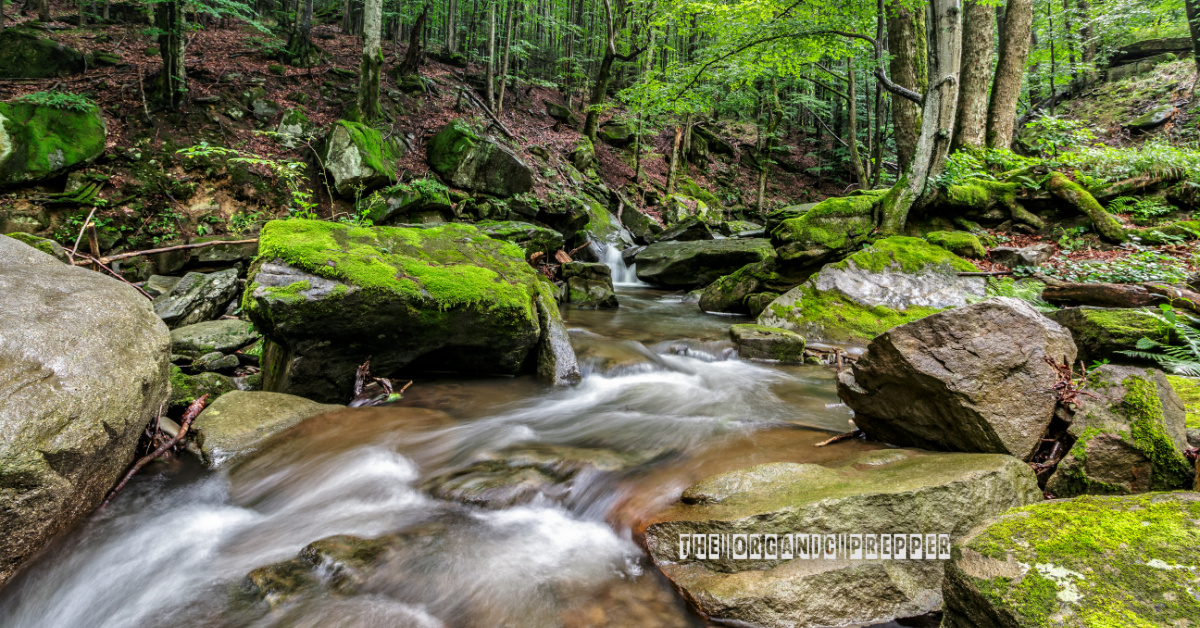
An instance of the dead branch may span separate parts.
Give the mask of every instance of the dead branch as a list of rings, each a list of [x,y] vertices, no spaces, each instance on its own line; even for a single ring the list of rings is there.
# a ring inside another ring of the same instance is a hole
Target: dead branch
[[[849,432],[837,435],[814,445],[816,447],[823,447],[838,442],[852,438],[860,437],[863,433],[861,429],[855,429]]]
[[[255,243],[259,241],[256,237],[252,239],[236,240],[217,240],[208,242],[178,245],[167,247],[123,253],[99,258],[98,261],[104,265],[113,261],[135,257],[179,250],[193,249],[202,248],[219,245],[231,245]],[[82,263],[76,262],[75,265],[84,265],[91,262],[89,260]]]
[[[123,489],[133,476],[148,463],[156,459],[182,441],[186,436],[192,423],[205,408],[209,395],[205,394],[194,401],[187,409],[180,424],[180,428],[176,436],[137,461],[120,482],[114,487],[100,504],[99,509],[105,508],[119,491]]]

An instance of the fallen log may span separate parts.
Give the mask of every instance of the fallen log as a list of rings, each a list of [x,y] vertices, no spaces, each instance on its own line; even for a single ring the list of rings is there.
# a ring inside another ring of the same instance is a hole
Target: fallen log
[[[1131,284],[1091,283],[1076,283],[1056,282],[1046,286],[1042,293],[1042,299],[1055,305],[1076,306],[1091,306],[1117,308],[1133,308],[1153,306],[1164,301],[1161,297],[1151,293],[1144,286]]]
[[[202,248],[220,245],[230,245],[254,243],[259,242],[257,238],[240,240],[216,240],[207,242],[190,244],[176,245],[168,247],[123,253],[99,258],[99,262],[107,264],[113,261],[135,257],[173,251]],[[91,263],[90,259],[75,262],[75,265],[86,265]]]

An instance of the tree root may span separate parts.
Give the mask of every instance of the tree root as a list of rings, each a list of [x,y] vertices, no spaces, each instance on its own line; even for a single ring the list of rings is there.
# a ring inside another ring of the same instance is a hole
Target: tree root
[[[1118,243],[1126,241],[1128,236],[1124,227],[1100,205],[1093,195],[1080,185],[1058,172],[1051,172],[1047,184],[1050,192],[1055,196],[1071,204],[1082,213],[1088,216],[1096,230],[1102,238],[1111,242]]]

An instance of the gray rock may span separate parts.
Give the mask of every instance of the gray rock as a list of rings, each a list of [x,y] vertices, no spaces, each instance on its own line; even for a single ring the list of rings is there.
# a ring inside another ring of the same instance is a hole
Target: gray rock
[[[545,328],[539,342],[537,358],[537,368],[539,379],[554,386],[562,386],[576,384],[582,379],[576,355],[570,341],[570,337],[562,320],[557,304],[554,299],[543,294],[537,298],[539,317]]]
[[[237,269],[226,270],[208,274],[193,272],[187,273],[170,292],[154,299],[154,311],[171,328],[183,327],[215,318],[237,294],[239,287]]]
[[[248,321],[224,319],[204,322],[177,328],[171,331],[171,347],[173,352],[180,353],[202,354],[215,351],[229,353],[247,345],[260,337]]]
[[[1042,500],[1033,472],[1027,465],[1009,456],[976,454],[933,454],[907,450],[880,450],[861,453],[833,465],[770,463],[713,476],[685,490],[680,502],[644,520],[645,543],[655,564],[705,615],[723,624],[771,627],[867,625],[924,614],[941,608],[942,560],[833,559],[791,558],[733,559],[727,552],[716,558],[680,557],[680,536],[696,534],[947,534],[953,542],[986,520],[1009,509]]]
[[[1082,494],[1116,494],[1192,488],[1195,473],[1193,465],[1184,457],[1183,450],[1187,448],[1184,405],[1161,371],[1142,367],[1105,365],[1089,372],[1087,395],[1079,395],[1068,432],[1076,440],[1047,483],[1046,490],[1057,497],[1071,497]]]
[[[1200,428],[1190,428],[1186,430],[1188,446],[1193,448],[1200,447]]]
[[[1055,395],[1048,391],[1057,381],[1056,371],[1046,360],[1075,362],[1076,349],[1069,332],[1019,299],[1004,297],[938,313],[895,328],[874,339],[852,368],[839,374],[838,394],[855,412],[855,424],[873,438],[898,445],[950,451],[1004,453],[1026,460],[1035,452],[1058,404]]]
[[[789,219],[801,217],[818,204],[815,202],[811,202],[788,206],[774,210],[766,214],[764,227],[767,233],[769,234],[784,221]]]
[[[660,232],[655,239],[656,242],[713,240],[715,237],[710,228],[706,223],[695,217],[691,217],[683,220]]]
[[[201,372],[215,372],[232,370],[238,367],[240,363],[236,356],[224,354],[220,352],[215,351],[200,356],[192,364],[192,368]]]
[[[768,239],[727,239],[723,240],[713,240],[657,242],[648,246],[637,255],[637,277],[643,281],[675,287],[690,287],[703,286],[748,264],[761,261],[775,256],[775,252]]]
[[[52,240],[31,234],[22,232],[15,232],[4,236],[15,239],[55,258],[64,263],[69,263],[70,260],[64,247],[57,242]]]
[[[562,265],[562,272],[566,285],[568,302],[582,307],[593,308],[613,308],[618,307],[618,302],[613,286],[610,267],[602,263],[570,262]]]
[[[624,123],[619,123],[609,122],[600,127],[597,134],[598,138],[610,145],[617,147],[623,147],[628,145],[633,142],[635,131],[631,125]]]
[[[622,224],[629,232],[635,241],[643,244],[652,240],[663,231],[663,227],[650,217],[639,211],[636,205],[622,201],[620,211],[620,220]]]
[[[1170,104],[1165,104],[1151,109],[1145,113],[1131,120],[1126,126],[1133,131],[1148,131],[1158,127],[1164,124],[1173,117],[1178,111],[1174,105]]]
[[[254,450],[272,436],[289,428],[310,417],[340,409],[345,406],[317,403],[297,396],[268,392],[233,391],[222,395],[210,403],[194,422],[194,443],[198,446],[202,461],[209,466],[216,467]]]
[[[1044,243],[1022,248],[1008,247],[996,247],[991,250],[990,257],[993,262],[1012,268],[1029,267],[1036,267],[1048,261],[1056,252],[1053,244]]]
[[[395,178],[394,162],[403,156],[403,144],[386,141],[378,130],[357,123],[341,120],[334,124],[326,140],[324,166],[332,176],[335,190],[343,198],[354,199],[360,191],[367,192],[392,182]]]
[[[180,282],[181,278],[176,276],[156,275],[151,275],[145,282],[142,289],[153,298],[157,298],[168,293]]]
[[[75,167],[92,162],[105,151],[107,130],[99,109],[95,105],[79,110],[68,110],[51,106],[17,102],[0,103],[0,134],[3,138],[3,148],[0,152],[0,186],[33,182],[58,177]],[[4,65],[2,58],[8,51],[0,44],[0,66]]]
[[[87,517],[133,461],[139,436],[169,397],[169,337],[167,329],[151,310],[148,301],[130,286],[90,270],[69,266],[16,240],[0,237],[0,293],[5,297],[0,310],[0,444],[0,585],[49,540]]]
[[[270,122],[280,113],[281,109],[278,104],[271,100],[259,98],[254,100],[251,104],[251,112],[254,118],[260,122]]]
[[[564,246],[564,239],[561,234],[553,230],[526,222],[512,221],[482,221],[474,225],[482,232],[495,239],[512,242],[524,249],[527,255],[537,252],[541,252],[549,256]]]
[[[559,122],[564,123],[570,126],[578,126],[580,123],[572,110],[563,105],[549,101],[544,101],[546,115]]]
[[[242,262],[252,260],[257,253],[258,246],[257,242],[237,244],[216,244],[206,247],[194,249],[192,253],[193,258],[203,264]],[[192,239],[191,243],[195,244],[199,243],[218,242],[227,240],[231,242],[249,238],[233,236],[211,236]]]
[[[505,198],[530,191],[533,186],[533,170],[510,150],[494,140],[479,133],[462,119],[457,119],[450,122],[429,141],[427,152],[430,166],[449,183],[460,188],[494,195]]]
[[[224,394],[236,389],[233,380],[228,376],[213,372],[203,372],[193,375],[186,374],[177,365],[171,365],[171,387],[170,406],[176,408],[185,408],[197,399],[204,395],[208,395],[210,402]]]
[[[745,359],[767,360],[781,362],[800,363],[804,361],[805,339],[798,334],[784,329],[767,327],[755,324],[738,324],[730,327],[730,338],[737,344],[739,355]]]
[[[24,78],[41,79],[67,76],[84,72],[86,68],[84,55],[75,49],[61,44],[31,29],[17,28],[7,28],[0,32],[0,79]]]
[[[1163,342],[1170,342],[1172,338],[1172,327],[1148,315],[1146,310],[1130,308],[1098,308],[1085,306],[1064,308],[1045,314],[1071,331],[1078,350],[1078,359],[1090,364],[1094,361],[1110,359],[1129,361],[1130,357],[1122,355],[1119,351],[1134,350],[1139,340],[1144,337]]]

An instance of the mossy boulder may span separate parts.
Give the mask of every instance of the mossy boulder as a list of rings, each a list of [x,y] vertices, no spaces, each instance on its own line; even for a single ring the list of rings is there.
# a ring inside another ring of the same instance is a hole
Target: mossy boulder
[[[172,329],[195,324],[216,318],[237,295],[240,287],[236,267],[226,270],[210,273],[189,272],[167,293],[155,298],[153,303],[155,313]]]
[[[1055,412],[1057,400],[1051,389],[1057,383],[1057,370],[1046,361],[1075,363],[1076,350],[1069,332],[1021,300],[1007,297],[990,299],[969,306],[940,312],[895,328],[874,339],[854,365],[839,375],[838,394],[855,413],[855,424],[873,438],[897,445],[937,450],[1008,454],[1026,460],[1037,450]]]
[[[593,197],[585,195],[579,199],[581,205],[589,220],[582,229],[576,233],[576,240],[579,245],[588,240],[623,248],[633,245],[633,241],[620,222],[607,208]]]
[[[297,396],[268,392],[231,391],[212,400],[193,423],[193,440],[205,465],[216,467],[257,449],[271,437],[313,416],[340,409],[344,406],[318,403]]]
[[[1186,426],[1189,430],[1200,429],[1200,379],[1175,375],[1166,375],[1167,379],[1184,405],[1186,413]]]
[[[1047,483],[1047,491],[1058,497],[1071,497],[1082,494],[1122,494],[1192,488],[1195,470],[1182,454],[1186,447],[1186,412],[1183,404],[1161,371],[1141,367],[1105,365],[1088,373],[1087,395],[1079,395],[1068,432],[1076,441]]]
[[[738,347],[739,356],[745,359],[763,360],[790,363],[802,363],[804,359],[805,339],[792,331],[753,324],[738,324],[730,327],[730,338]]]
[[[656,236],[655,241],[660,242],[676,241],[684,242],[715,239],[715,236],[707,223],[696,217],[686,217],[662,231]]]
[[[248,277],[242,309],[268,340],[263,355],[264,389],[333,402],[349,400],[356,368],[370,357],[372,374],[392,378],[402,371],[446,371],[481,374],[517,374],[529,363],[545,327],[534,300],[548,289],[516,244],[491,239],[472,226],[450,223],[427,228],[360,227],[310,220],[267,222],[260,235],[260,254]]]
[[[380,131],[356,122],[341,120],[334,124],[327,137],[324,155],[324,166],[332,177],[335,191],[344,198],[353,199],[364,193],[388,184],[396,179],[395,161],[403,155],[403,146],[385,139]]]
[[[226,353],[232,352],[252,343],[259,338],[259,334],[255,332],[251,323],[241,320],[228,319],[203,322],[174,329],[171,332],[171,351],[175,354],[189,354],[200,355],[215,351]]]
[[[63,77],[81,73],[86,69],[84,55],[76,49],[58,43],[31,30],[20,28],[7,28],[0,32],[0,78],[7,79],[31,78],[40,79]]]
[[[450,184],[465,189],[505,198],[531,191],[533,184],[533,170],[511,151],[495,140],[484,136],[463,119],[456,119],[449,123],[428,141],[427,155],[430,166]]]
[[[431,212],[440,217],[448,217],[452,209],[452,204],[447,188],[434,180],[423,179],[408,183],[400,183],[387,187],[368,201],[368,216],[374,224],[383,225],[398,223],[419,223],[418,216]]]
[[[968,297],[984,297],[986,284],[982,277],[959,277],[958,272],[976,270],[974,265],[948,251],[917,238],[895,236],[880,240],[840,261],[826,265],[805,283],[792,289],[769,305],[758,318],[760,324],[793,330],[811,340],[863,344],[894,326],[910,322],[943,309],[966,305]],[[779,265],[787,264],[798,275],[806,266],[794,260],[788,263],[781,254]]]
[[[1172,329],[1170,325],[1157,320],[1141,309],[1122,308],[1071,307],[1045,314],[1071,331],[1079,351],[1079,359],[1089,363],[1102,360],[1130,361],[1129,357],[1118,352],[1129,350],[1135,350],[1138,340],[1144,337],[1161,342],[1171,341]]]
[[[699,306],[703,311],[725,313],[748,313],[755,316],[764,308],[758,307],[756,312],[749,302],[749,297],[770,292],[774,295],[771,300],[790,290],[809,278],[811,273],[796,269],[774,257],[765,260],[747,265],[731,274],[720,278],[707,286],[700,297]]]
[[[775,230],[782,223],[787,220],[800,217],[819,204],[816,202],[811,202],[787,206],[773,210],[767,213],[764,218],[764,227],[768,234]]]
[[[974,531],[953,549],[953,559],[946,564],[943,628],[1014,628],[1135,626],[1141,628],[1194,625],[1200,614],[1200,574],[1195,567],[1200,563],[1200,493],[1178,492],[1119,497],[1083,497],[1038,503],[1011,511]]]
[[[1156,128],[1164,124],[1174,116],[1178,111],[1174,105],[1170,104],[1164,104],[1152,108],[1144,113],[1130,120],[1126,125],[1130,130],[1145,132]]]
[[[608,144],[617,147],[623,147],[632,143],[635,138],[635,130],[632,125],[625,123],[610,122],[599,127],[597,135],[599,139]]]
[[[91,104],[83,110],[68,110],[42,105],[15,103],[0,103],[0,186],[31,182],[59,176],[71,168],[91,162],[104,152],[107,133],[105,124],[98,108]]]
[[[820,202],[797,217],[785,219],[776,227],[770,231],[772,243],[777,247],[781,258],[803,265],[818,265],[851,251],[867,240],[874,229],[873,211],[876,204],[888,190],[871,190],[844,197],[830,198]]]
[[[631,203],[623,202],[620,209],[620,221],[636,242],[640,244],[648,243],[663,231],[663,227],[652,218],[638,210],[637,206]]]
[[[619,306],[613,287],[611,269],[603,263],[576,262],[562,264],[562,275],[566,284],[567,302],[584,308],[614,308]]]
[[[481,232],[494,239],[507,241],[516,244],[524,250],[527,256],[537,252],[550,256],[564,246],[564,237],[556,231],[526,222],[514,221],[493,221],[489,220],[480,222],[475,225]]]
[[[276,130],[279,135],[278,140],[283,147],[294,148],[315,135],[317,128],[310,120],[301,108],[294,108],[286,111],[282,117]]]
[[[236,389],[233,380],[228,376],[213,372],[203,372],[192,375],[185,373],[178,366],[172,365],[170,369],[170,379],[171,391],[169,401],[169,405],[174,408],[185,408],[197,399],[204,395],[208,395],[210,402],[227,393]]]
[[[728,239],[724,240],[655,242],[637,254],[637,277],[642,281],[674,287],[691,287],[705,285],[748,264],[765,260],[775,256],[775,251],[767,239]]]
[[[573,127],[581,124],[572,110],[563,105],[549,101],[544,101],[546,115],[558,122],[566,124]]]
[[[772,627],[869,625],[931,612],[940,608],[943,564],[937,557],[950,551],[945,541],[932,559],[891,560],[877,556],[835,560],[804,558],[802,545],[793,549],[794,559],[763,557],[755,559],[733,559],[727,549],[715,558],[697,559],[693,551],[681,557],[681,535],[860,534],[945,534],[952,542],[966,535],[972,528],[1011,508],[1040,501],[1042,497],[1029,466],[1009,456],[980,454],[935,454],[909,450],[878,450],[859,453],[828,465],[783,462],[758,465],[710,477],[684,491],[680,501],[640,522],[648,551],[658,567],[705,615],[730,624]]]
[[[930,243],[945,249],[961,257],[976,259],[982,259],[987,256],[987,251],[978,237],[971,233],[963,231],[936,231],[925,234],[924,238]]]
[[[765,233],[763,226],[759,224],[742,220],[730,220],[722,221],[718,226],[718,230],[724,235],[728,237],[762,237]]]
[[[51,256],[65,263],[69,263],[69,258],[64,248],[56,241],[31,234],[22,232],[14,232],[1,237],[8,237],[23,243]]]
[[[0,294],[4,294],[0,317],[0,437],[0,585],[51,539],[87,518],[133,461],[141,433],[158,414],[169,395],[169,337],[167,328],[151,311],[149,302],[129,285],[87,269],[69,266],[16,240],[0,236]]]
[[[581,136],[571,148],[568,152],[567,157],[570,162],[579,172],[584,173],[594,172],[597,162],[594,144],[585,136]]]

